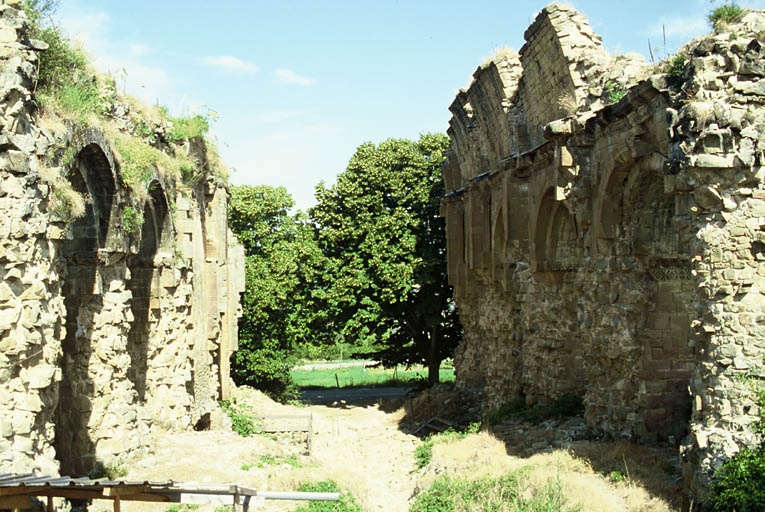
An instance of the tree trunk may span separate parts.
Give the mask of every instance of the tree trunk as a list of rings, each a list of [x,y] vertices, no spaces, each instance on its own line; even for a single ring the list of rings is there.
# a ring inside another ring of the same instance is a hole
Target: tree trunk
[[[440,338],[439,327],[438,325],[434,325],[431,329],[429,348],[428,367],[428,381],[430,385],[435,385],[439,383],[439,376],[441,359],[440,359],[438,351]]]

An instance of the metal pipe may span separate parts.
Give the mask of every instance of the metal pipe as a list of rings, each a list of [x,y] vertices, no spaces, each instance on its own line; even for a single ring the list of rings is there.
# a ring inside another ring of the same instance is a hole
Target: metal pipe
[[[324,492],[290,492],[268,491],[257,491],[256,496],[274,500],[288,500],[311,501],[339,501],[340,493]]]

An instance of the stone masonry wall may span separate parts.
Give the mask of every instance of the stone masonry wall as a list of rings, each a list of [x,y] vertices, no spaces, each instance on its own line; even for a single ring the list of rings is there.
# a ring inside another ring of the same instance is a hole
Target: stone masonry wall
[[[227,361],[237,346],[236,323],[239,295],[243,290],[243,251],[227,227],[227,191],[214,174],[197,140],[174,149],[195,156],[205,179],[186,184],[155,171],[145,182],[145,193],[139,194],[124,184],[120,161],[102,130],[49,116],[42,120],[33,96],[38,55],[46,44],[28,39],[26,18],[13,0],[0,4],[0,274],[0,467],[8,472],[85,475],[99,463],[109,465],[143,448],[149,429],[155,426],[172,429],[203,428],[218,399],[227,398],[231,386]],[[69,215],[64,183],[86,200],[83,215]],[[130,106],[115,99],[111,107],[115,124],[129,130]],[[138,232],[126,228],[126,207],[135,205],[145,216]]]
[[[441,207],[447,222],[449,276],[466,333],[455,358],[458,385],[482,390],[487,412],[520,395],[529,403],[548,402],[570,392],[584,399],[586,422],[593,431],[644,442],[667,441],[681,447],[688,481],[694,492],[702,492],[714,468],[734,452],[755,442],[750,426],[758,412],[742,376],[762,373],[764,302],[760,280],[765,276],[765,185],[762,173],[765,119],[762,87],[765,14],[754,12],[728,31],[700,38],[682,50],[686,63],[683,77],[670,78],[633,56],[610,57],[579,12],[552,4],[542,10],[525,35],[527,42],[518,55],[505,52],[477,70],[472,84],[456,96],[449,132],[452,142],[444,172],[447,193]],[[615,102],[612,91],[621,89],[626,94]]]

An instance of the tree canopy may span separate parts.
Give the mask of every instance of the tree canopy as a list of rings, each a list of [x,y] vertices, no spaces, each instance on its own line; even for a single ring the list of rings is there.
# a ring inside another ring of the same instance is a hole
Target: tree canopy
[[[312,228],[303,213],[289,214],[294,203],[286,188],[263,186],[232,186],[229,210],[229,225],[245,248],[246,259],[245,274],[245,292],[242,298],[243,315],[239,323],[240,348],[235,355],[232,367],[234,378],[238,383],[246,383],[280,394],[288,382],[288,371],[292,352],[297,344],[314,342],[312,289],[315,273],[321,269],[323,256],[314,241]]]
[[[309,212],[317,227],[317,240],[329,263],[331,279],[316,297],[324,302],[335,331],[346,340],[383,346],[376,354],[385,363],[428,363],[430,382],[437,381],[440,362],[451,355],[461,333],[446,272],[446,245],[444,221],[439,216],[439,206],[443,191],[441,168],[449,138],[439,134],[423,134],[417,142],[403,139],[389,139],[377,145],[366,143],[358,148],[335,185],[329,188],[319,184],[316,191],[317,205]]]

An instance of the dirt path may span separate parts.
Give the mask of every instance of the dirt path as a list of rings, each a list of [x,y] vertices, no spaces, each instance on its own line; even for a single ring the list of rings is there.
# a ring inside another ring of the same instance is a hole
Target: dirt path
[[[312,454],[304,455],[304,436],[300,434],[286,434],[275,436],[259,435],[245,438],[219,426],[208,431],[175,433],[154,433],[151,453],[125,464],[128,473],[124,480],[195,482],[210,484],[235,483],[263,490],[296,490],[301,483],[332,479],[342,489],[351,491],[365,511],[406,511],[415,483],[410,475],[417,438],[403,433],[396,427],[402,411],[386,412],[376,405],[359,406],[343,405],[337,407],[321,405],[306,407],[286,406],[272,402],[261,394],[250,390],[239,390],[237,400],[250,404],[260,414],[313,414],[314,434]],[[268,501],[266,507],[256,510],[277,511],[294,510],[300,503]],[[131,511],[166,510],[166,506],[123,502],[123,510]],[[89,510],[110,511],[110,502],[96,502]],[[296,455],[297,468],[288,462],[290,455]],[[270,457],[276,461],[264,461],[263,456]],[[200,512],[216,508],[200,507]]]

